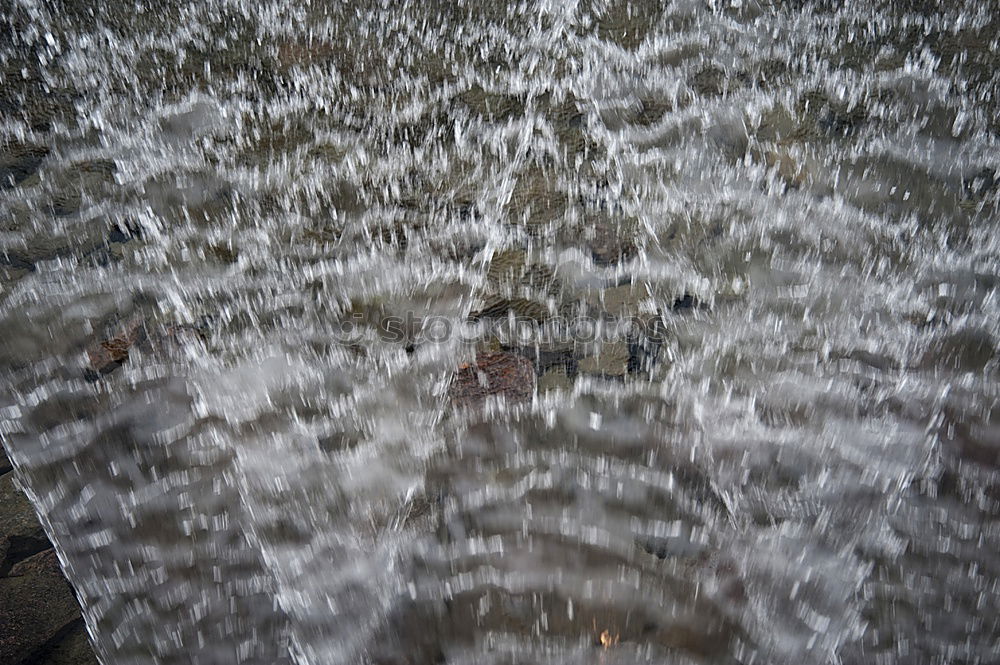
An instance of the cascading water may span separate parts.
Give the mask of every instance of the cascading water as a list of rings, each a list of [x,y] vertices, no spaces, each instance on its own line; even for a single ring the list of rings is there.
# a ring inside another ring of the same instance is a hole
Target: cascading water
[[[590,0],[568,1],[206,0],[198,3],[6,0],[0,24],[0,357],[3,362],[0,433],[76,591],[102,663],[499,664],[546,663],[992,663],[1000,660],[1000,360],[1000,150],[1000,7],[995,3]],[[531,331],[557,320],[643,323],[642,333],[621,337],[515,340],[491,328],[515,316]],[[488,355],[510,385],[504,396],[474,393]]]

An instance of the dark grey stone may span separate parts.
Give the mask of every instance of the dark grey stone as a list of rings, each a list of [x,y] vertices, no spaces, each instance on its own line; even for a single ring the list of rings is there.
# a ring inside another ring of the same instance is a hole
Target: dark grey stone
[[[23,561],[12,569],[9,576],[0,580],[0,662],[15,665],[37,662],[36,657],[54,648],[80,621],[80,608],[68,583],[63,576],[54,551],[49,549]]]
[[[18,143],[11,143],[0,147],[0,190],[9,188],[17,185],[37,171],[49,151],[47,147]]]
[[[0,575],[4,574],[17,562],[48,548],[49,542],[38,520],[33,507],[25,495],[14,485],[12,472],[0,477]],[[7,662],[1,657],[0,662]]]

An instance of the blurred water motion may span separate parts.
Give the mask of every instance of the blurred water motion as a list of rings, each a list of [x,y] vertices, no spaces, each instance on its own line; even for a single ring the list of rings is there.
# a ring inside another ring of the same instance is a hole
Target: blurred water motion
[[[1000,176],[1000,6],[994,3],[581,0],[577,2],[217,0],[145,3],[9,0],[0,20],[0,360],[0,432],[84,605],[86,621],[102,663],[499,664],[555,663],[992,663],[1000,661],[1000,360]],[[642,336],[524,344],[483,332],[512,316],[540,326],[553,317],[644,322]],[[451,332],[432,339],[424,324],[433,318]]]

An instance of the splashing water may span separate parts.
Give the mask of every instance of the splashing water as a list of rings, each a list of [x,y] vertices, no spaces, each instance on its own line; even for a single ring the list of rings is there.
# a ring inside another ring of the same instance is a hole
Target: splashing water
[[[704,1],[440,2],[233,0],[86,3],[9,0],[0,23],[0,353],[4,365],[0,425],[5,445],[79,595],[102,663],[498,664],[515,663],[988,663],[1000,661],[1000,397],[999,7],[994,3]],[[627,317],[653,325],[655,335],[522,343],[489,331],[514,314],[532,326],[574,317],[608,326]]]

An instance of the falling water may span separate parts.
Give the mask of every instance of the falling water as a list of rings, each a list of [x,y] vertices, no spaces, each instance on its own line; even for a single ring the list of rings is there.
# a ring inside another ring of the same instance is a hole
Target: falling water
[[[994,1],[837,3],[764,0],[425,0],[5,1],[0,22],[0,426],[5,446],[79,596],[99,658],[108,663],[270,664],[993,663],[1000,660],[1000,173],[1000,8]],[[515,315],[536,331],[554,319],[645,324],[628,338],[515,339],[495,329]],[[483,355],[519,360],[508,394],[463,400],[462,371],[474,381]]]

